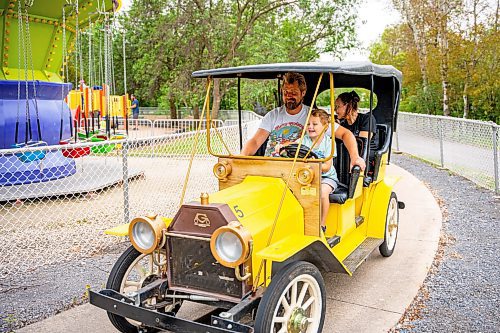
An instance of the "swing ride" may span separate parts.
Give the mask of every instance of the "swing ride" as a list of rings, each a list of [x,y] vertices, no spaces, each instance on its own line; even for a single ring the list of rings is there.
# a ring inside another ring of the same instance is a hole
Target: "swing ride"
[[[112,46],[113,36],[118,37],[114,27],[114,14],[121,6],[121,0],[0,0],[0,32],[1,48],[0,53],[2,64],[0,71],[0,185],[14,185],[32,183],[57,179],[73,175],[76,171],[75,159],[90,154],[107,154],[115,148],[115,144],[87,147],[74,144],[88,142],[96,142],[124,138],[128,130],[129,101],[126,85],[126,73],[124,69],[124,96],[116,95]],[[125,134],[117,131],[119,118],[124,120]],[[51,149],[43,147],[61,145],[62,149]],[[16,153],[9,153],[11,149],[16,149]]]

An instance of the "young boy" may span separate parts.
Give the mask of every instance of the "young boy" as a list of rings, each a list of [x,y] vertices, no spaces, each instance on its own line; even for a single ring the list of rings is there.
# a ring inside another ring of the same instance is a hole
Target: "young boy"
[[[320,109],[314,109],[311,113],[309,121],[307,125],[307,130],[302,143],[305,147],[312,148],[312,150],[320,159],[327,157],[331,154],[332,144],[332,140],[326,133],[325,127],[328,127],[330,122],[329,119],[330,115],[324,110]],[[322,211],[321,214],[321,227],[324,233],[326,230],[326,219],[330,205],[329,198],[329,194],[337,188],[338,182],[336,171],[333,165],[333,158],[322,163],[321,196]],[[316,143],[313,148],[312,146],[315,141]]]
[[[317,142],[311,150],[321,159],[330,156],[331,152],[332,144],[331,138],[326,133],[325,127],[328,127],[330,123],[330,116],[325,110],[319,109],[313,109],[308,123],[306,126],[306,133],[302,142],[302,145],[310,149],[315,141]],[[326,219],[330,205],[329,198],[329,194],[337,188],[338,182],[336,171],[333,165],[333,159],[330,159],[322,164],[321,195],[321,203],[322,207],[321,218],[321,227],[324,233],[326,230]],[[282,146],[282,145],[278,145],[275,149],[279,150]],[[340,126],[335,123],[335,127]],[[294,142],[298,143],[300,139]]]

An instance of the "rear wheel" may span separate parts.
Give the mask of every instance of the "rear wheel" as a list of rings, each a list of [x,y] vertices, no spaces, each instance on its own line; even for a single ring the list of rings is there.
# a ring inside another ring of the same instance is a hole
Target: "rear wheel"
[[[307,262],[299,261],[290,264],[278,272],[273,278],[269,286],[265,292],[257,310],[254,327],[255,332],[264,333],[314,333],[321,332],[323,327],[326,308],[326,301],[324,281],[317,267]]]
[[[399,224],[399,216],[398,203],[396,194],[392,191],[388,206],[386,218],[385,229],[384,242],[380,245],[379,250],[382,256],[387,257],[391,256],[395,248],[396,243]]]
[[[119,258],[113,267],[107,281],[106,288],[114,290],[125,295],[135,291],[154,281],[157,278],[161,276],[160,268],[154,264],[152,254],[146,255],[139,252],[131,245]],[[108,312],[108,316],[112,324],[122,333],[152,332],[156,332],[156,329],[146,328],[139,322],[127,319],[121,316]],[[169,312],[176,313],[179,309],[181,305],[180,301],[161,309],[161,312]],[[166,257],[164,252],[160,254],[160,261],[164,261]]]

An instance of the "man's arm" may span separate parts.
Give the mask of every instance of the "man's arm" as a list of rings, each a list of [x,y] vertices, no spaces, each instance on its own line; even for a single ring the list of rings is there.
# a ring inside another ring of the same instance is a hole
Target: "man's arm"
[[[360,167],[363,172],[366,166],[365,162],[359,155],[356,139],[351,131],[339,125],[335,132],[335,137],[342,140],[348,151],[350,156],[350,170],[355,165],[361,166]]]
[[[259,128],[253,137],[246,142],[241,151],[241,155],[251,156],[254,155],[259,148],[265,141],[269,136],[270,132],[267,131],[261,128]]]

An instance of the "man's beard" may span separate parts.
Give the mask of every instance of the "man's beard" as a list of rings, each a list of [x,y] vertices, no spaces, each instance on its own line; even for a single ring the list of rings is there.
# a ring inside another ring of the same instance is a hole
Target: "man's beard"
[[[285,102],[285,105],[287,109],[292,110],[296,109],[298,106],[302,104],[303,99],[298,100],[298,101],[294,99],[290,99]]]

